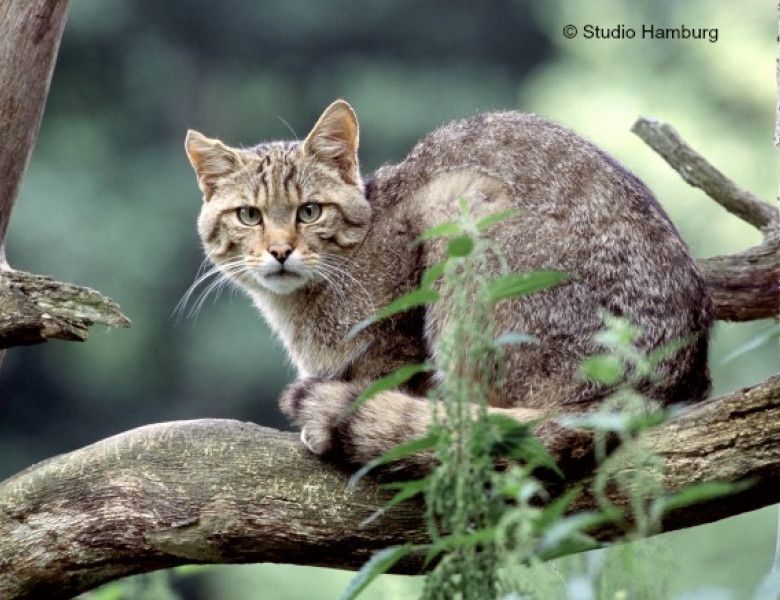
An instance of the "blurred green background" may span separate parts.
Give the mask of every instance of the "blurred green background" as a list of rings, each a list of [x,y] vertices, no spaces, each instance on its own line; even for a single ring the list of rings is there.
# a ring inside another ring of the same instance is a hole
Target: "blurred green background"
[[[188,127],[235,145],[251,146],[262,140],[304,136],[322,109],[337,96],[350,100],[360,117],[362,171],[402,158],[417,138],[446,121],[497,108],[537,112],[571,127],[617,157],[652,188],[698,257],[734,252],[761,241],[758,233],[688,186],[628,129],[640,114],[672,123],[682,135],[730,177],[767,200],[777,197],[777,156],[773,144],[776,17],[774,3],[755,0],[730,3],[708,0],[633,2],[627,0],[535,1],[289,0],[252,1],[74,0],[68,20],[38,142],[10,226],[8,253],[12,266],[92,287],[116,299],[133,322],[132,330],[95,331],[87,344],[59,343],[10,350],[0,370],[0,479],[47,457],[139,425],[173,419],[227,417],[286,427],[275,405],[278,392],[294,375],[282,350],[244,296],[231,292],[207,301],[196,318],[176,318],[174,308],[194,278],[202,258],[194,224],[201,203],[196,182],[181,145]],[[672,595],[706,584],[727,586],[738,599],[753,590],[772,563],[776,510],[767,509],[716,524],[664,537],[674,560],[663,571]],[[270,566],[220,567],[187,578],[178,588],[182,597],[196,599],[335,598],[351,575],[339,571]],[[777,371],[777,346],[769,344],[724,364],[723,357],[769,326],[763,322],[716,327],[711,358],[716,394],[756,382]],[[650,24],[663,27],[718,28],[718,40],[641,40],[641,27]],[[366,598],[403,598],[415,594],[420,580],[387,576],[366,593]],[[636,28],[635,39],[583,39],[585,24]],[[575,40],[562,36],[567,23],[581,29]]]

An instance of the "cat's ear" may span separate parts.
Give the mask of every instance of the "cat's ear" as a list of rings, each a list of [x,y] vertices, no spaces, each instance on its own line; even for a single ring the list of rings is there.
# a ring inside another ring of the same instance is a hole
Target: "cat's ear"
[[[243,166],[243,162],[237,153],[218,140],[211,139],[194,130],[188,130],[185,142],[185,150],[197,176],[199,186],[204,195],[204,199],[208,201],[213,193],[216,181]]]
[[[359,138],[359,128],[356,114],[350,105],[344,100],[337,100],[327,107],[304,142],[303,152],[337,168],[345,182],[360,185],[360,178],[357,154]]]

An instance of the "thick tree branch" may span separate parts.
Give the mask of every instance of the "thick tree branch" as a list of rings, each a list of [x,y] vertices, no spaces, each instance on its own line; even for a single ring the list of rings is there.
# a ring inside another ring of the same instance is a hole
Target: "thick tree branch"
[[[347,473],[308,454],[295,436],[237,421],[201,420],[159,424],[133,430],[33,466],[0,484],[0,598],[67,598],[121,576],[189,563],[275,562],[353,568],[363,563],[372,551],[405,541],[425,542],[426,536],[420,504],[413,502],[397,507],[369,525],[360,524],[390,497],[368,478],[349,488]],[[729,394],[690,409],[648,436],[648,443],[667,462],[666,486],[672,492],[694,481],[738,481],[750,478],[757,484],[735,497],[674,514],[665,522],[665,530],[701,524],[780,501],[780,378],[776,377],[752,388]],[[396,572],[417,573],[422,562],[414,558],[396,567]],[[572,508],[581,510],[595,507],[587,494]],[[599,534],[604,538],[614,533],[605,529]]]
[[[721,320],[741,322],[765,318],[777,318],[780,307],[779,283],[780,279],[780,238],[776,229],[768,231],[763,243],[733,255],[706,258],[699,261],[715,304],[717,318]]]

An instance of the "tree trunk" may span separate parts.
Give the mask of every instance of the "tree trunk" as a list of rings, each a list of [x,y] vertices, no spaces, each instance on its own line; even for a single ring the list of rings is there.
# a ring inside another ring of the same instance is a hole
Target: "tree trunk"
[[[0,270],[7,267],[5,255],[5,239],[12,210],[21,182],[23,173],[29,160],[39,129],[70,0],[5,0],[0,6],[0,141],[0,249]]]

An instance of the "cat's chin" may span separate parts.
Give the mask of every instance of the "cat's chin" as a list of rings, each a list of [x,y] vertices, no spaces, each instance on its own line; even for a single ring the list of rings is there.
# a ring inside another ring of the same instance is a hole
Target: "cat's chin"
[[[308,279],[301,275],[287,271],[283,271],[258,277],[258,283],[266,290],[279,295],[284,295],[289,294],[301,288],[307,283]]]

